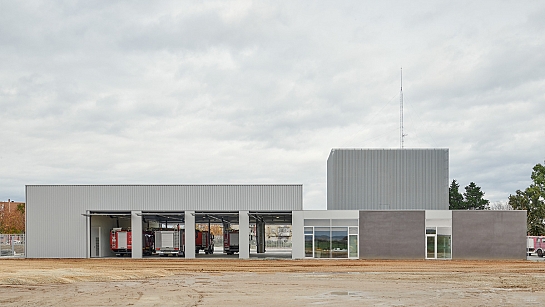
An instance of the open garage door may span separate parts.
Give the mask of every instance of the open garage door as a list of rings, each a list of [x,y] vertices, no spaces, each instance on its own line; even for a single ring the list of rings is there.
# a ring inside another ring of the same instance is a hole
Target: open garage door
[[[124,211],[115,211],[105,212],[91,212],[82,215],[90,217],[90,237],[88,241],[90,243],[89,248],[89,257],[93,258],[110,257],[130,255],[132,246],[131,241],[132,237],[130,233],[131,225],[131,213]],[[114,234],[113,239],[115,244],[112,248],[112,231],[117,232],[118,237]]]
[[[181,257],[185,256],[184,238],[185,228],[185,212],[143,212],[139,214],[142,218],[143,230],[143,257],[166,257],[170,256]]]
[[[223,212],[205,212],[201,211],[194,214],[195,218],[196,233],[195,246],[195,257],[200,258],[237,258],[240,250],[239,240],[239,212],[235,211]]]
[[[251,233],[250,244],[250,257],[259,258],[291,258],[292,254],[292,211],[262,211],[258,212],[249,212],[250,220]]]

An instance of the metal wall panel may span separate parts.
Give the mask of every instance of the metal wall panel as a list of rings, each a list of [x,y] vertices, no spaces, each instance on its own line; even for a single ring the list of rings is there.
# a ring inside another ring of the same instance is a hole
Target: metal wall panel
[[[88,218],[81,214],[91,211],[186,211],[190,210],[203,211],[290,211],[303,209],[302,185],[26,185],[27,258],[53,257],[82,258],[88,255]]]
[[[332,149],[327,162],[327,210],[448,210],[448,189],[449,185],[448,156],[448,149]]]

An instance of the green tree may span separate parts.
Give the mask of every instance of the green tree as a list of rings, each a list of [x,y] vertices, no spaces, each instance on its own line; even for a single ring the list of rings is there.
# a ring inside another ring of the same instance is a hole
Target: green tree
[[[468,186],[465,187],[465,191],[463,195],[464,197],[464,201],[466,209],[483,210],[487,208],[489,204],[489,200],[483,198],[485,193],[472,181]]]
[[[531,179],[533,180],[533,184],[529,187],[534,189],[536,193],[539,193],[542,203],[545,199],[545,165],[539,164],[539,163],[534,166],[533,171],[531,175]]]
[[[533,183],[523,191],[517,190],[515,195],[510,195],[508,202],[511,207],[516,210],[527,210],[527,229],[529,235],[545,235],[545,229],[545,166],[539,163],[534,166],[531,176]]]
[[[449,209],[452,210],[456,210],[465,209],[463,196],[459,191],[459,187],[460,187],[456,180],[453,180],[449,188]]]
[[[484,194],[480,187],[473,182],[466,186],[463,195],[459,192],[459,185],[454,179],[449,188],[449,209],[452,210],[483,210],[489,208],[489,200],[483,198]]]

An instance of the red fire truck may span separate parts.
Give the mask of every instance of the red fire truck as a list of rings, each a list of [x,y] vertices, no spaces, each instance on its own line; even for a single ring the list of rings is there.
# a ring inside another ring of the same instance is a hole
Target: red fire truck
[[[155,249],[157,254],[161,256],[169,256],[167,255],[181,256],[185,256],[185,231],[176,229],[164,229],[155,231]],[[213,235],[206,231],[195,230],[195,252],[197,255],[201,249],[207,254],[212,254],[214,251]]]
[[[110,233],[110,246],[115,255],[121,257],[125,255],[132,255],[132,234],[131,230],[120,228],[113,228]],[[142,243],[143,251],[143,255],[152,255],[154,241],[153,236],[153,232],[149,231],[144,231],[142,237],[143,241]]]
[[[210,232],[206,231],[195,230],[195,253],[198,254],[200,250],[202,250],[207,254],[212,254],[214,251],[214,240],[213,242],[214,237]]]
[[[545,254],[545,236],[528,236],[527,239],[527,252],[529,256],[533,253],[537,254],[538,257],[543,257]]]
[[[235,252],[239,252],[239,231],[237,230],[227,229],[229,230],[224,231],[224,253],[231,255],[235,253]]]
[[[143,232],[143,255],[150,256],[153,254],[154,250],[154,232],[152,231],[147,231]]]
[[[130,230],[119,228],[112,228],[110,235],[110,242],[111,250],[118,256],[131,255],[132,251],[132,234]]]

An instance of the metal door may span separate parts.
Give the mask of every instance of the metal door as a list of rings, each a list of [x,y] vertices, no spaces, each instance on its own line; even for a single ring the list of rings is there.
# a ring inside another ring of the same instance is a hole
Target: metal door
[[[100,237],[101,227],[92,227],[91,230],[91,253],[90,257],[93,258],[98,257],[102,257],[100,247]]]

